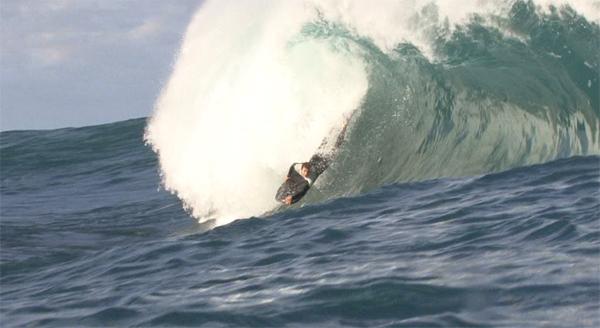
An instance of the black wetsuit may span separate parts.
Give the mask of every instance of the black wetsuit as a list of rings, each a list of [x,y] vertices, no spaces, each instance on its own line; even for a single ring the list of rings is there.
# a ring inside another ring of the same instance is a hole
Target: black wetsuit
[[[295,166],[300,163],[295,163],[290,166],[287,176],[287,180],[283,183],[277,192],[276,197],[277,201],[285,202],[285,197],[292,195],[292,203],[295,203],[301,199],[308,191],[311,186],[315,181],[329,166],[333,158],[334,154],[317,153],[311,157],[308,163],[309,167],[309,172],[308,179],[304,178],[300,173],[296,171]],[[335,150],[339,149],[344,138],[346,127],[344,126],[337,139],[334,148]],[[319,149],[322,149],[326,144],[325,140]]]
[[[295,166],[297,163],[292,164],[289,169],[287,177],[288,177],[284,185],[287,190],[284,196],[292,195],[292,203],[299,201],[308,191],[311,186],[319,176],[326,170],[330,163],[330,160],[324,155],[316,154],[311,157],[309,163],[309,172],[308,179],[304,178],[301,174],[296,171]]]

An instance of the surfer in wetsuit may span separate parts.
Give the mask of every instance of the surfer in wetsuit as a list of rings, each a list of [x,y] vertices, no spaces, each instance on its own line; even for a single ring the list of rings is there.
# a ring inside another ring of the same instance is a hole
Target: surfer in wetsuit
[[[300,163],[295,163],[290,166],[284,186],[287,186],[287,194],[281,201],[285,204],[290,205],[301,199],[307,192],[319,175],[325,171],[329,165],[330,161],[325,155],[317,154],[314,154],[309,161],[301,164],[299,173],[295,167]]]
[[[334,146],[334,151],[330,154],[323,152],[313,155],[308,162],[303,163],[293,163],[290,167],[286,179],[277,192],[276,199],[287,205],[290,205],[297,202],[304,196],[315,181],[329,166],[334,156],[335,150],[339,149],[344,138],[347,122],[340,133]],[[326,144],[325,140],[319,148],[322,149]],[[300,172],[297,171],[296,166],[300,164]]]

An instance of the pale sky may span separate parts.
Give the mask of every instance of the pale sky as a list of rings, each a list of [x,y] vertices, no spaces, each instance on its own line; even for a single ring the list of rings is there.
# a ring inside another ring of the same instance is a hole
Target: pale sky
[[[0,0],[0,130],[31,129],[48,129],[61,127],[84,126],[148,116],[152,113],[154,103],[169,76],[188,22],[200,4],[200,0]]]

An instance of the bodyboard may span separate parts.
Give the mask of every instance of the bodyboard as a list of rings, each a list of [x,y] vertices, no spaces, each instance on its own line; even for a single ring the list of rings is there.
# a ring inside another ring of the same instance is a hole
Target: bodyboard
[[[293,197],[294,196],[294,192],[292,187],[293,185],[292,181],[288,179],[283,183],[281,185],[278,189],[276,193],[275,199],[278,201],[283,203],[285,198],[290,195]]]

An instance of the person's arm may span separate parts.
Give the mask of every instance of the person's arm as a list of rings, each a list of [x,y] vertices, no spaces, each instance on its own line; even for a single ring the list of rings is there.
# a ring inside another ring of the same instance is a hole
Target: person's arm
[[[310,185],[304,180],[301,185],[298,186],[299,188],[298,192],[294,195],[291,198],[291,202],[292,204],[298,202],[301,198],[305,196],[305,195],[308,191],[310,189]]]
[[[299,173],[295,172],[291,177],[286,180],[280,189],[285,188],[282,196],[276,196],[277,200],[282,202],[285,204],[290,205],[300,200],[307,192],[310,187],[308,183]]]
[[[289,179],[295,171],[295,167],[294,169],[295,163],[293,163],[290,167],[287,174],[287,178]]]

